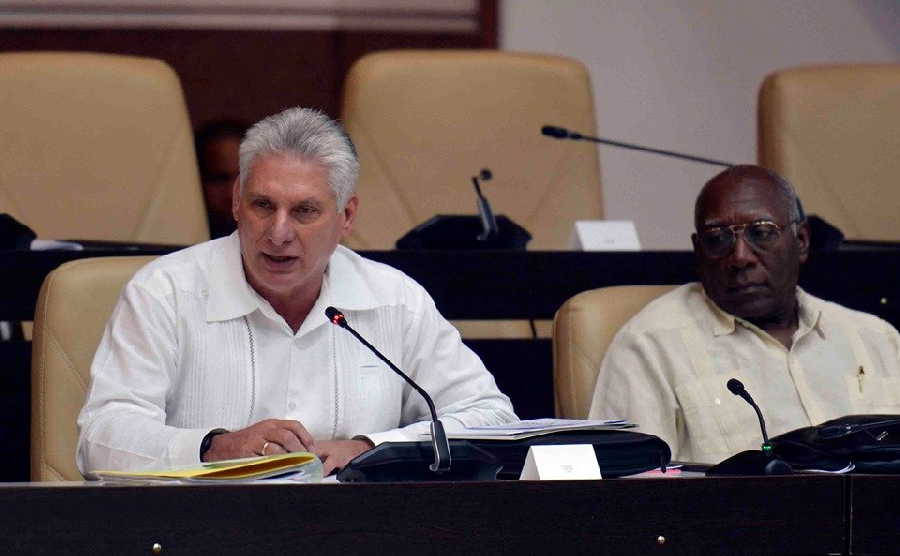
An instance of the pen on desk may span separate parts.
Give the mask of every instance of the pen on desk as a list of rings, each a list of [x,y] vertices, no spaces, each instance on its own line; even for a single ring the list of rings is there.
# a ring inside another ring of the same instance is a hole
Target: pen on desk
[[[858,371],[857,376],[859,388],[859,393],[862,394],[863,390],[863,382],[865,374],[864,367],[860,364]]]

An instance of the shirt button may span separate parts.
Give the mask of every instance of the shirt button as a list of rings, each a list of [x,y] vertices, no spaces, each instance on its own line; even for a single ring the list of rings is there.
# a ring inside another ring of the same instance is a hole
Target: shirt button
[[[291,410],[293,410],[296,408],[296,404],[295,402],[291,402],[288,404],[288,408]]]

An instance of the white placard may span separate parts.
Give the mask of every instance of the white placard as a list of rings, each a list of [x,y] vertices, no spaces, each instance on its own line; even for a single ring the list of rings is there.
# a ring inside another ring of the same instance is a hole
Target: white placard
[[[591,480],[602,479],[601,474],[593,446],[588,444],[577,445],[536,445],[530,447],[519,480]]]
[[[575,222],[571,242],[573,249],[587,251],[640,251],[641,247],[633,221],[585,220]]]

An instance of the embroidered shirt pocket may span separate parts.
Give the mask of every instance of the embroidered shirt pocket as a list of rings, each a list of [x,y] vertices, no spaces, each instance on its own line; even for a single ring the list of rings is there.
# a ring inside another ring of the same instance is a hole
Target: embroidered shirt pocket
[[[693,451],[713,455],[719,459],[723,459],[740,451],[753,448],[760,435],[759,428],[755,413],[751,407],[731,394],[725,387],[725,380],[720,375],[682,383],[676,387],[676,395],[682,408],[685,424]],[[730,376],[741,376],[738,371]]]
[[[369,401],[374,400],[383,395],[385,382],[385,378],[394,373],[387,366],[380,361],[374,358],[361,361],[358,367],[356,376],[357,392],[359,399]]]
[[[879,376],[860,370],[852,376],[845,376],[844,379],[850,401],[850,405],[854,413],[866,413],[870,414],[885,413],[895,414],[900,413],[900,378]]]

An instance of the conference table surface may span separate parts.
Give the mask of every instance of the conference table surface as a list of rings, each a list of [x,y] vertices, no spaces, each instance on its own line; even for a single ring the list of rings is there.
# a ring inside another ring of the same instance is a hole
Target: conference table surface
[[[524,481],[357,484],[251,484],[148,486],[101,486],[77,483],[0,484],[0,533],[8,553],[175,554],[364,554],[730,554],[734,553],[801,554],[895,553],[899,546],[897,497],[900,493],[900,476],[846,476],[809,474],[788,476],[602,480],[598,481]]]

